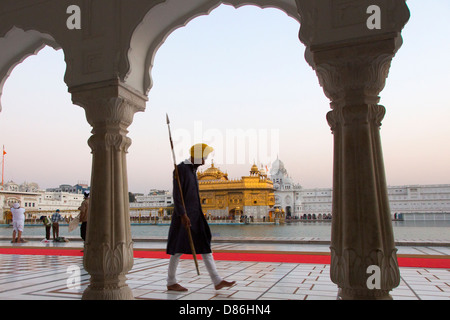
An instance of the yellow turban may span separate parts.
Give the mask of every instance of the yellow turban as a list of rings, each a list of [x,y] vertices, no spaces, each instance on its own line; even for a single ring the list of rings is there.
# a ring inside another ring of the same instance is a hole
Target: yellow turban
[[[202,143],[198,143],[198,144],[193,145],[190,150],[190,154],[192,158],[197,159],[206,159],[208,156],[214,149],[206,144]]]

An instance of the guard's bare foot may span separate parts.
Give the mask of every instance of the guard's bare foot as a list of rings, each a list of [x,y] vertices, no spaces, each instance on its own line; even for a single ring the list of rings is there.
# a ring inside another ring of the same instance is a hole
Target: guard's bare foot
[[[167,290],[175,291],[179,291],[183,292],[184,291],[188,291],[188,289],[182,286],[177,283],[178,284],[172,284],[174,285],[167,286]]]
[[[222,280],[219,284],[215,285],[215,290],[219,290],[225,287],[231,287],[237,282],[235,281],[231,281],[231,282],[224,280]]]

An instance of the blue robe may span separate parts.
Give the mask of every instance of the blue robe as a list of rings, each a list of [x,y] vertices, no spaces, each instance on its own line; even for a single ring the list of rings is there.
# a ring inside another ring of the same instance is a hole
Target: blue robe
[[[191,223],[191,233],[196,253],[199,254],[211,253],[211,232],[202,210],[199,194],[199,189],[196,171],[194,167],[190,161],[184,161],[177,166],[182,190],[187,213]],[[177,180],[176,179],[174,170],[173,188],[174,210],[171,223],[169,230],[166,253],[172,255],[178,253],[192,254],[186,229],[182,224],[180,215],[183,214],[184,210],[181,199]]]

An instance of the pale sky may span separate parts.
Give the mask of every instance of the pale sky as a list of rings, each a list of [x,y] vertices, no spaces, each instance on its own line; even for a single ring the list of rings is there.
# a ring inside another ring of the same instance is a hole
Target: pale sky
[[[292,178],[306,188],[332,187],[332,167],[333,137],[325,118],[330,107],[314,72],[304,59],[304,46],[298,39],[299,24],[279,10],[246,6],[239,9],[221,5],[209,15],[196,18],[185,27],[175,30],[157,52],[152,73],[154,85],[150,93],[146,111],[135,115],[133,124],[129,128],[129,136],[133,141],[128,154],[128,178],[130,192],[148,193],[151,188],[171,189],[171,172],[173,167],[165,118],[166,111],[170,116],[178,162],[187,157],[187,147],[201,140],[215,147],[214,162],[233,179],[247,175],[253,163],[268,165],[279,156]],[[448,24],[450,2],[446,0],[408,0],[411,17],[402,33],[404,44],[393,60],[385,88],[381,93],[381,103],[387,110],[381,129],[386,174],[389,185],[450,183],[450,124],[449,80],[450,66],[450,28]],[[81,107],[73,105],[63,79],[65,71],[63,52],[45,48],[36,56],[30,57],[14,69],[4,88],[2,99],[3,110],[0,114],[0,145],[6,145],[5,181],[37,182],[41,188],[55,187],[61,184],[75,184],[79,181],[90,181],[91,155],[87,142],[91,130]],[[229,145],[231,133],[255,134],[257,146],[236,147],[233,157]]]

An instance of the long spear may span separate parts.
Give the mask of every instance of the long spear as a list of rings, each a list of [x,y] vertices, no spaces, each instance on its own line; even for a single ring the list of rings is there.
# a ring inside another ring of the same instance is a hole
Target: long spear
[[[171,133],[170,125],[170,121],[168,116],[166,112],[166,121],[168,126],[169,136],[172,154],[174,165],[175,171],[175,175],[177,182],[183,207],[184,211],[184,212],[187,216],[187,212],[184,200],[183,193],[178,173],[178,168],[176,162],[175,154],[173,144]],[[187,227],[186,230],[187,230],[189,242],[193,256],[196,268],[197,274],[200,275],[198,263],[195,249],[192,238],[190,227]]]

